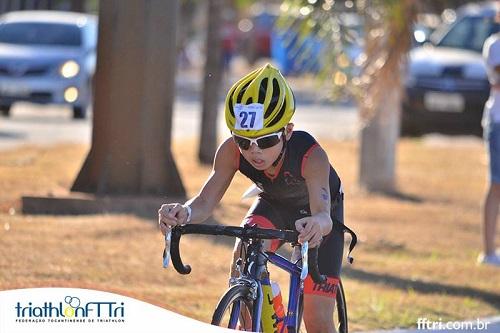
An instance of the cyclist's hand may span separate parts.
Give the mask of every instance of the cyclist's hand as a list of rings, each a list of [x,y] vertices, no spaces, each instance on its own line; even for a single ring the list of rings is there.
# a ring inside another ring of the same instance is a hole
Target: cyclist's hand
[[[300,219],[295,222],[296,229],[299,233],[298,242],[302,243],[309,240],[309,247],[312,248],[319,246],[322,240],[323,236],[323,231],[319,219],[313,216],[309,217],[305,217]]]
[[[186,207],[179,203],[174,203],[170,204],[163,204],[158,212],[159,218],[159,224],[162,234],[164,234],[171,228],[177,225],[181,225],[187,223],[188,213]]]

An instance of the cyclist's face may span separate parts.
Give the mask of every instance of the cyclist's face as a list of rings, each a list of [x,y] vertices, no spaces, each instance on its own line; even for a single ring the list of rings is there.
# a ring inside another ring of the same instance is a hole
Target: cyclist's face
[[[284,142],[285,138],[289,140],[292,134],[293,124],[289,124],[287,127],[287,134],[282,136],[280,142],[274,146],[269,148],[263,149],[260,148],[253,142],[248,150],[242,150],[240,147],[240,151],[242,155],[255,169],[260,170],[265,170],[271,167],[273,163],[278,157],[283,147]]]
[[[255,168],[259,170],[265,170],[269,168],[272,164],[278,157],[280,153],[283,146],[283,138],[279,143],[272,147],[264,149],[260,148],[253,142],[248,150],[244,150],[240,149],[241,153],[246,160]]]

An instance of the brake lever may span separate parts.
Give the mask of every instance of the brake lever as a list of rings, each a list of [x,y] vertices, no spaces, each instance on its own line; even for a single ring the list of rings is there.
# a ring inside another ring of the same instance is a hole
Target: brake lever
[[[302,244],[301,249],[302,265],[302,269],[300,277],[300,278],[303,282],[306,278],[308,274],[308,241],[306,241]]]
[[[171,230],[169,230],[165,235],[165,247],[163,253],[163,268],[168,268],[170,261],[170,250],[171,234]]]

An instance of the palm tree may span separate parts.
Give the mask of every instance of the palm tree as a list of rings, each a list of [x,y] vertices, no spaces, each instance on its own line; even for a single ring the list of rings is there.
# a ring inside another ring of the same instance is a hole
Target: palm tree
[[[416,0],[370,0],[358,1],[355,5],[351,0],[339,5],[346,6],[340,10],[334,7],[340,4],[330,0],[306,1],[290,0],[284,2],[283,6],[287,14],[286,18],[280,21],[280,27],[286,31],[294,30],[300,34],[298,46],[306,39],[323,43],[322,63],[323,67],[321,77],[329,79],[322,81],[332,88],[333,97],[345,93],[355,96],[358,103],[362,123],[359,177],[360,185],[372,191],[395,191],[395,166],[397,141],[399,136],[399,117],[401,104],[402,88],[400,77],[404,69],[406,55],[410,46],[411,30],[416,11]],[[344,17],[346,13],[355,13],[364,19],[364,52],[355,59],[350,59],[345,50],[346,45],[360,42],[359,32],[347,25]],[[310,49],[302,47],[301,51],[305,59],[313,57],[307,56]]]
[[[416,14],[415,1],[411,0],[398,1],[394,0],[380,1],[380,15],[375,12],[371,14],[367,7],[364,11],[366,20],[366,42],[365,47],[366,59],[371,59],[364,67],[363,75],[367,78],[364,88],[367,96],[359,101],[361,118],[364,124],[361,131],[360,170],[359,178],[360,184],[369,190],[390,192],[395,190],[396,184],[395,177],[396,152],[400,129],[400,119],[402,91],[401,74],[405,67],[407,52],[412,44],[410,39],[413,20]]]

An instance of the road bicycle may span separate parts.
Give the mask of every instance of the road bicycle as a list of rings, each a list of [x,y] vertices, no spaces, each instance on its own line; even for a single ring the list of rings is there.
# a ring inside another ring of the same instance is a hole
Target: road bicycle
[[[321,285],[327,278],[320,274],[317,261],[318,248],[309,249],[306,241],[301,247],[301,258],[293,262],[276,253],[263,250],[263,240],[279,240],[285,243],[289,243],[294,247],[300,247],[298,240],[298,232],[286,230],[264,229],[246,226],[242,227],[211,225],[185,225],[174,227],[171,232],[166,234],[166,246],[163,257],[165,268],[168,264],[170,255],[174,268],[181,274],[188,274],[192,271],[190,265],[184,265],[181,259],[179,248],[180,239],[183,234],[223,235],[240,238],[242,242],[242,249],[246,248],[245,255],[241,255],[236,261],[236,266],[240,277],[231,278],[229,287],[218,302],[212,318],[212,324],[229,328],[257,332],[268,332],[269,322],[264,322],[270,318],[263,316],[263,308],[267,303],[265,288],[270,283],[267,263],[269,262],[290,274],[288,305],[286,315],[279,317],[275,312],[272,317],[273,323],[271,332],[285,332],[292,333],[301,332],[303,307],[303,296],[304,280],[309,272],[314,282]],[[336,307],[334,311],[334,322],[339,333],[348,333],[348,322],[346,302],[342,283],[338,283],[336,297]],[[350,252],[354,248],[356,241],[356,236],[352,233]]]

